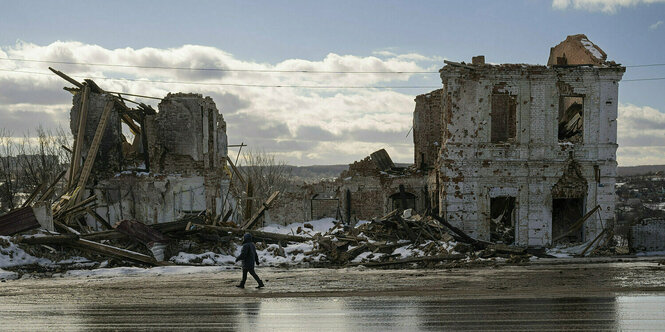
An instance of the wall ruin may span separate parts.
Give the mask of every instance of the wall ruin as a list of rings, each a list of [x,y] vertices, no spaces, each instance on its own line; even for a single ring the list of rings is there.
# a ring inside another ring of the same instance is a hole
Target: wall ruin
[[[491,219],[490,204],[492,197],[515,197],[515,244],[543,247],[552,243],[553,203],[557,190],[564,192],[563,185],[555,187],[567,173],[572,162],[576,164],[577,173],[588,185],[582,196],[584,211],[589,211],[600,204],[600,219],[595,214],[584,224],[583,239],[591,239],[600,232],[603,224],[611,224],[614,219],[614,189],[616,174],[616,130],[618,83],[625,71],[624,67],[606,65],[593,67],[551,67],[515,64],[470,66],[450,63],[440,71],[443,84],[443,147],[439,166],[441,189],[439,200],[440,212],[447,220],[473,237],[485,240],[490,240]],[[578,142],[560,142],[558,134],[560,97],[565,94],[583,96],[583,135]],[[506,117],[497,116],[494,95],[510,95],[515,101],[515,116],[504,126],[492,125],[497,118],[506,122]],[[514,138],[507,134],[503,140],[493,140],[493,131],[504,130],[514,125]],[[568,86],[571,91],[561,92],[560,86]]]
[[[94,194],[97,198],[95,212],[112,225],[123,219],[135,219],[147,224],[173,221],[186,215],[203,213],[214,218],[231,208],[235,208],[235,199],[229,195],[229,177],[225,171],[227,152],[226,124],[212,99],[198,94],[175,93],[167,95],[158,106],[159,112],[141,112],[122,105],[115,105],[108,121],[95,164],[93,180],[87,184],[88,197]],[[105,104],[113,97],[100,93],[90,93],[88,101],[83,154],[85,158]],[[140,127],[131,145],[122,134],[121,121],[132,121],[138,118]],[[71,115],[72,133],[76,135],[82,93],[75,93]],[[144,153],[143,141],[147,143],[148,160],[137,166],[141,158],[129,157]],[[88,224],[94,227],[99,227],[93,216],[86,216]],[[146,134],[145,140],[140,136]]]

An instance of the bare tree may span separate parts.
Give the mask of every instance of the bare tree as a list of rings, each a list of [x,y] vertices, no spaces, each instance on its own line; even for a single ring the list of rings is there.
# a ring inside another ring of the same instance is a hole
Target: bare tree
[[[15,156],[16,145],[12,136],[12,132],[3,128],[0,131],[0,212],[14,209],[17,204],[17,174],[18,167]]]
[[[246,182],[246,187],[241,190],[236,189],[236,197],[241,197],[240,204],[243,208],[245,220],[250,218],[257,208],[275,191],[283,191],[291,185],[291,168],[283,161],[277,160],[273,154],[269,154],[262,150],[248,150],[243,153],[240,161],[238,167]]]
[[[53,183],[61,172],[66,169],[71,158],[66,150],[61,146],[71,141],[71,137],[61,128],[54,131],[44,130],[41,126],[36,129],[36,137],[27,132],[21,139],[12,137],[12,133],[6,129],[0,129],[0,211],[7,211],[18,207],[22,203],[21,195],[26,196],[35,190],[44,183],[43,191],[49,185]],[[59,187],[52,191],[57,194]]]

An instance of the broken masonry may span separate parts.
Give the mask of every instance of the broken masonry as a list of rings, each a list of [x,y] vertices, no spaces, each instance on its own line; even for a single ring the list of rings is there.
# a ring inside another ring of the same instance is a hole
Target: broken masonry
[[[440,216],[475,239],[524,246],[546,246],[562,241],[590,241],[614,225],[615,214],[618,84],[626,68],[608,60],[605,52],[583,35],[573,35],[551,49],[547,66],[519,64],[487,64],[483,56],[473,57],[471,64],[446,61],[440,72],[443,88],[416,97],[413,118],[414,164],[407,167],[395,167],[385,150],[380,150],[363,160],[354,163],[335,180],[300,186],[282,194],[271,210],[270,221],[282,223],[328,217],[340,219],[350,224],[378,217],[396,208],[413,208],[416,212]]]

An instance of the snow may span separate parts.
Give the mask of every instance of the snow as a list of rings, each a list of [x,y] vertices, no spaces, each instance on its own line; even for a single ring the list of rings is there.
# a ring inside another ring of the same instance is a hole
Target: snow
[[[7,271],[0,269],[0,280],[11,280],[18,279],[19,276],[18,273]]]
[[[424,255],[424,251],[417,249],[419,248],[410,248],[408,247],[413,247],[409,245],[407,246],[400,247],[394,250],[392,254],[395,255],[399,254],[400,255],[399,259],[422,256]]]
[[[371,221],[367,220],[358,220],[356,223],[355,228],[357,228],[362,225],[364,224],[371,223]]]
[[[336,221],[334,218],[325,218],[323,219],[315,220],[307,222],[299,223],[293,223],[285,226],[281,225],[274,224],[268,225],[259,229],[260,231],[283,234],[300,235],[296,233],[297,229],[300,227],[303,232],[307,232],[305,233],[311,235],[318,233],[324,234],[334,226]],[[306,223],[313,225],[313,229],[306,228],[304,225]]]
[[[559,245],[555,247],[546,249],[547,254],[554,256],[558,258],[567,258],[575,256],[573,255],[578,255],[588,246],[589,242],[587,242],[575,246]],[[594,248],[590,248],[586,254],[588,254]]]
[[[47,259],[34,257],[26,252],[15,244],[11,242],[10,237],[6,236],[0,236],[0,268],[2,268],[18,266],[35,264],[43,266],[48,266],[53,265],[52,261]],[[8,246],[2,245],[5,240]]]
[[[188,264],[205,265],[209,266],[212,265],[235,264],[235,257],[230,255],[224,255],[211,252],[208,252],[200,254],[192,254],[183,252],[179,252],[178,255],[171,257],[169,260],[177,264]]]
[[[649,251],[645,252],[640,252],[636,253],[636,256],[665,256],[665,251]]]
[[[602,60],[603,56],[597,48],[592,42],[587,39],[584,38],[580,40],[582,44],[595,58]]]
[[[662,203],[645,203],[644,206],[652,210],[661,210],[665,211],[665,202],[660,202]]]
[[[101,268],[93,270],[70,270],[61,275],[64,277],[111,277],[126,276],[149,275],[159,276],[162,275],[177,275],[203,273],[211,273],[225,271],[234,268],[229,266],[165,266],[163,267],[144,268],[134,267]]]

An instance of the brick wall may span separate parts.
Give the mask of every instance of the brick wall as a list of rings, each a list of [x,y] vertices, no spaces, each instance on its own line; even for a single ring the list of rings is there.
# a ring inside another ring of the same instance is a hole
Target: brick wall
[[[601,206],[600,218],[595,215],[585,224],[584,239],[592,238],[601,231],[601,224],[609,224],[614,218],[614,186],[616,174],[616,126],[618,83],[624,71],[624,67],[603,67],[550,68],[543,66],[511,65],[483,65],[474,70],[448,65],[440,71],[443,83],[444,141],[439,168],[441,191],[441,213],[452,223],[477,238],[489,240],[489,202],[492,197],[505,196],[516,197],[516,242],[522,245],[541,246],[551,244],[552,208],[552,189],[561,179],[573,160],[578,163],[580,176],[589,184],[585,194],[585,211],[589,211],[597,205]],[[584,126],[583,141],[578,143],[560,143],[558,139],[558,116],[561,82],[568,86],[575,95],[584,95]],[[491,97],[498,87],[505,93],[515,97],[516,106],[515,139],[493,144],[491,138],[492,119]],[[600,176],[596,177],[596,167]]]
[[[442,89],[438,89],[426,94],[418,95],[415,99],[416,104],[413,117],[414,162],[417,169],[427,169],[435,167],[442,138]]]

